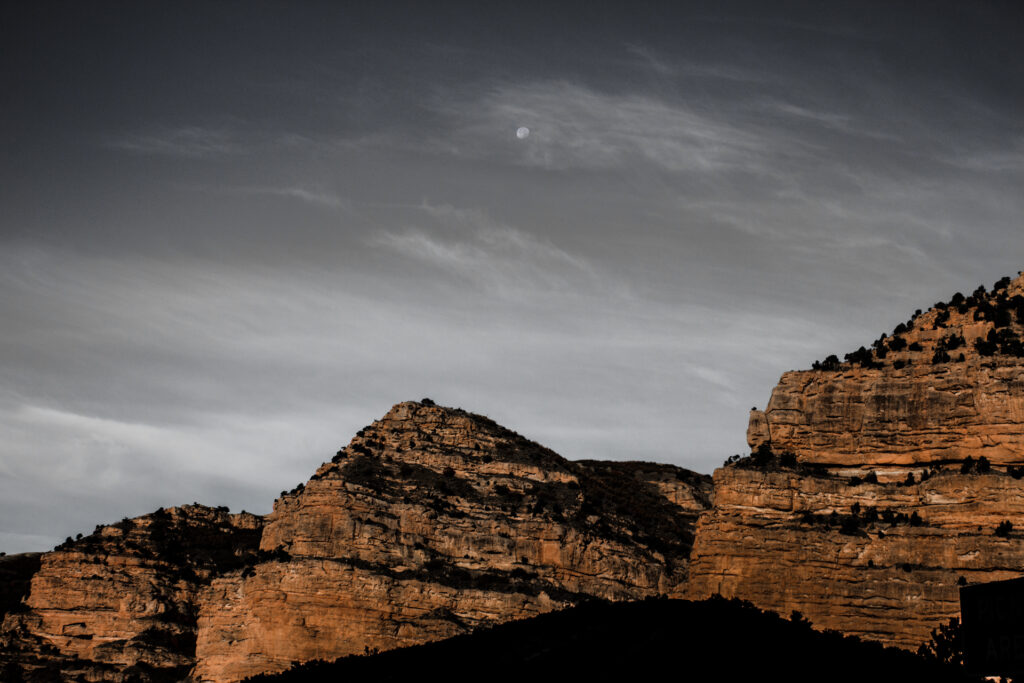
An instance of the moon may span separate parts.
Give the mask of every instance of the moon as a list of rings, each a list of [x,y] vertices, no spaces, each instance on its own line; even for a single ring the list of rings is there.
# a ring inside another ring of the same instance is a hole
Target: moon
[[[519,140],[524,139],[528,137],[530,133],[530,129],[524,126],[517,128],[515,135]]]

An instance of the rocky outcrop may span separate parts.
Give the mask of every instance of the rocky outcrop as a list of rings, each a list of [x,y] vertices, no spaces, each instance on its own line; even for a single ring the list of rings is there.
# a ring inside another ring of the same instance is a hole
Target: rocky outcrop
[[[0,635],[0,663],[32,679],[58,672],[62,680],[128,680],[133,676],[147,680],[179,681],[194,665],[196,634],[196,592],[221,572],[255,563],[263,518],[245,513],[233,515],[224,510],[192,505],[174,508],[96,528],[95,533],[77,540],[70,539],[52,552],[43,554],[31,581],[27,597],[5,617]]]
[[[200,681],[234,681],[255,673],[285,670],[292,662],[393,648],[448,637],[482,625],[530,616],[597,597],[618,600],[682,593],[696,517],[708,504],[709,479],[670,466],[641,463],[570,462],[479,415],[412,401],[396,406],[383,418],[366,428],[304,485],[279,497],[265,527],[260,548],[274,559],[215,579],[200,597],[196,677]]]
[[[980,288],[968,298],[960,294],[897,327],[892,335],[882,335],[871,348],[848,354],[846,363],[832,357],[809,371],[785,372],[764,411],[752,411],[747,439],[753,449],[768,441],[776,452],[792,451],[801,462],[818,464],[848,475],[874,470],[882,479],[903,479],[908,472],[959,464],[968,457],[984,457],[999,468],[1024,462],[1024,276],[1012,281],[1004,277],[989,294]]]
[[[753,455],[729,463],[714,474],[714,505],[699,521],[688,595],[699,598],[718,593],[786,614],[798,609],[819,628],[829,628],[913,649],[930,636],[931,629],[959,614],[958,585],[1016,577],[1024,571],[1024,467],[1024,295],[1024,278],[1000,280],[989,293],[981,287],[968,297],[959,294],[902,324],[868,348],[813,364],[813,370],[785,373],[764,411],[752,410],[747,435]]]
[[[691,559],[688,596],[696,599],[716,594],[749,600],[757,606],[787,615],[797,609],[815,625],[913,649],[928,639],[931,629],[959,614],[958,588],[961,583],[983,582],[1020,576],[1024,562],[1024,481],[1001,472],[962,474],[948,470],[911,485],[856,483],[846,478],[814,473],[802,467],[762,469],[737,465],[720,468],[714,475],[714,507],[701,518]]]
[[[532,616],[599,597],[616,601],[683,592],[695,522],[710,500],[710,478],[667,465],[632,462],[569,461],[481,416],[423,401],[398,404],[385,417],[364,429],[304,484],[281,494],[268,518],[193,505],[175,508],[97,528],[93,535],[64,543],[19,574],[18,593],[0,631],[0,674],[29,680],[110,681],[236,681],[255,673],[283,670],[296,662],[392,648],[445,638],[484,625]]]

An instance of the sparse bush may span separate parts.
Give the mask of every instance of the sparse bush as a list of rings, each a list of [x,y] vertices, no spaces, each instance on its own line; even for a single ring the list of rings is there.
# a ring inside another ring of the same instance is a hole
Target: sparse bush
[[[810,628],[812,624],[801,612],[797,610],[792,610],[790,617],[790,621],[796,624]]]
[[[816,361],[812,364],[812,369],[819,371],[835,371],[841,368],[840,362],[837,356],[833,354],[825,358],[825,360],[820,362]]]
[[[1013,524],[1007,520],[1003,520],[997,527],[994,534],[1000,537],[1005,538],[1009,536],[1013,528]]]
[[[931,631],[931,641],[921,645],[916,653],[920,656],[950,665],[959,666],[964,665],[964,644],[961,626],[959,618],[953,616],[947,624],[939,626]]]
[[[751,455],[752,462],[755,466],[762,467],[769,465],[774,458],[770,442],[765,442],[760,444]]]

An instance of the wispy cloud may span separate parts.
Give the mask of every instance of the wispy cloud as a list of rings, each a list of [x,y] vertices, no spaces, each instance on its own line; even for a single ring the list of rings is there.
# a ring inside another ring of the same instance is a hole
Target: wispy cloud
[[[558,292],[565,297],[581,291],[592,292],[601,280],[595,266],[584,258],[563,249],[546,240],[510,226],[495,221],[482,211],[449,206],[423,204],[420,211],[432,220],[434,228],[413,227],[400,232],[382,231],[370,239],[372,245],[389,249],[407,258],[421,262],[496,293],[519,296],[530,291]]]
[[[160,128],[145,132],[130,133],[107,141],[110,147],[137,154],[169,156],[191,158],[202,158],[239,153],[243,148],[236,135],[224,129],[209,128],[198,126],[184,126],[173,128]]]
[[[676,77],[698,80],[730,81],[740,83],[767,83],[777,79],[766,72],[761,72],[724,63],[712,63],[708,62],[696,63],[689,61],[674,60],[662,51],[656,50],[648,46],[636,44],[626,44],[624,48],[633,63],[638,64],[640,68],[665,78]]]
[[[672,171],[705,171],[760,166],[758,159],[768,152],[764,139],[750,131],[703,113],[692,107],[638,94],[606,94],[571,82],[544,82],[501,86],[471,102],[456,102],[440,97],[436,105],[439,113],[452,121],[451,150],[466,157],[505,154],[514,163],[551,169],[603,169],[627,166],[639,160]],[[513,133],[520,125],[530,128],[530,137],[516,142]],[[510,145],[495,144],[505,138]]]
[[[627,53],[639,60],[641,64],[653,71],[660,76],[670,76],[676,74],[676,69],[670,64],[659,56],[655,50],[645,46],[633,44],[627,44],[625,47]]]
[[[262,195],[283,198],[334,209],[350,209],[350,202],[338,195],[327,190],[296,185],[290,186],[263,186],[228,188],[215,188],[215,191],[253,195]]]

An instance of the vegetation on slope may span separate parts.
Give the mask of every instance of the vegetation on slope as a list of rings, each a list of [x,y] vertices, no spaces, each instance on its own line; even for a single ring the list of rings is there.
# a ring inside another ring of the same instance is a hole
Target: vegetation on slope
[[[253,683],[307,683],[356,680],[401,681],[434,678],[452,681],[485,680],[626,680],[660,671],[685,680],[701,671],[701,680],[740,681],[778,679],[790,682],[862,681],[972,681],[961,669],[927,657],[832,632],[818,632],[796,612],[787,620],[742,601],[717,598],[697,602],[659,599],[625,603],[591,602],[577,607],[428,644],[366,656],[351,656],[331,662],[310,662],[276,675],[263,675],[247,679]]]

